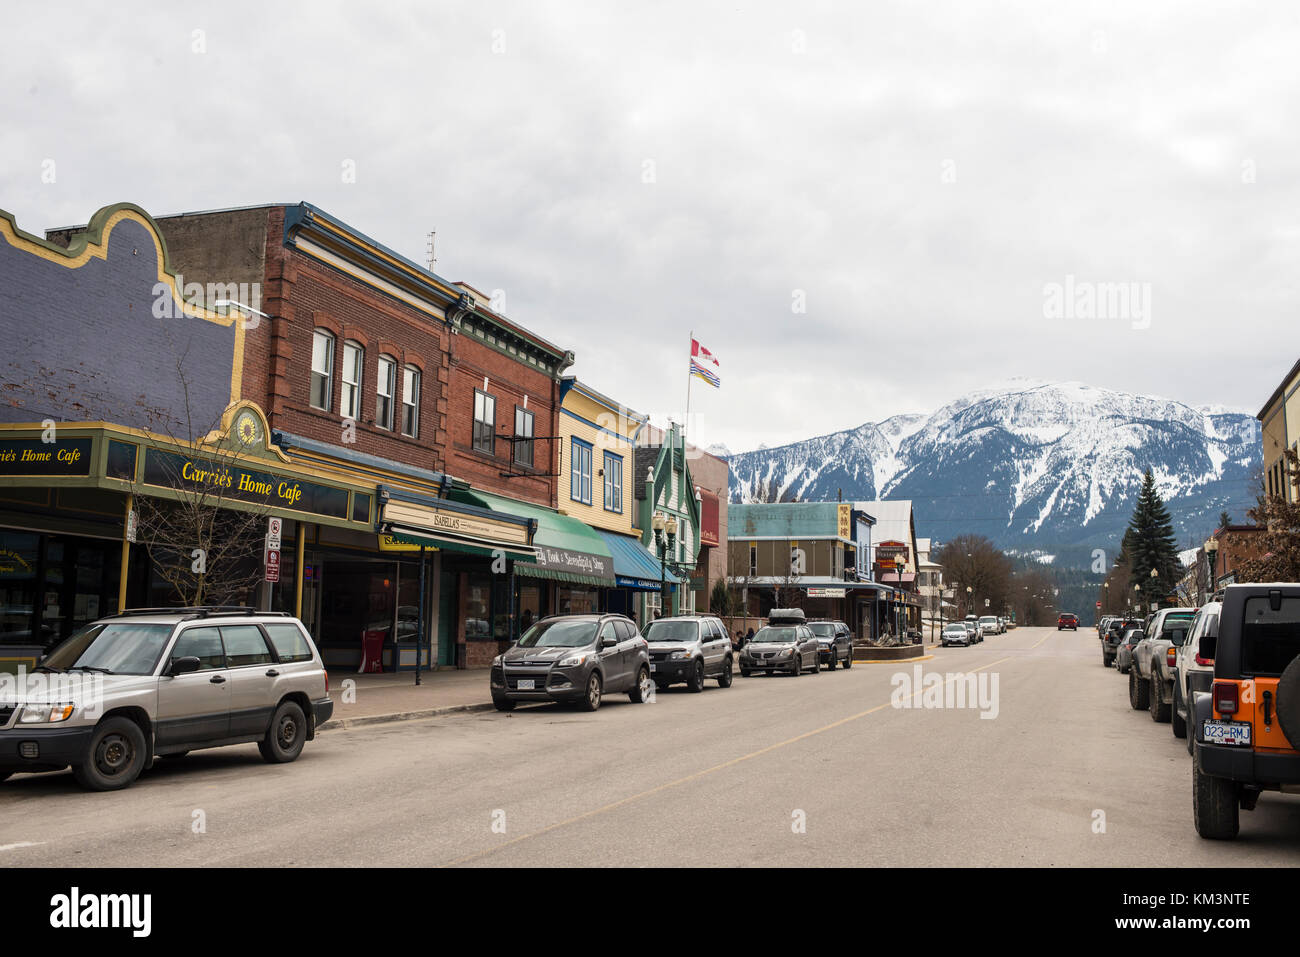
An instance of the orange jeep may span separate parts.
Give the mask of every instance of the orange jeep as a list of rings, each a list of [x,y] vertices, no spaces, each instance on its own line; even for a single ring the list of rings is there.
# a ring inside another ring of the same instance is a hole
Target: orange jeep
[[[1199,656],[1214,659],[1214,678],[1211,692],[1194,692],[1191,704],[1195,742],[1193,759],[1194,821],[1202,838],[1231,839],[1238,835],[1240,809],[1253,810],[1264,789],[1300,794],[1300,583],[1232,584],[1224,590],[1217,630],[1206,629],[1200,640]]]

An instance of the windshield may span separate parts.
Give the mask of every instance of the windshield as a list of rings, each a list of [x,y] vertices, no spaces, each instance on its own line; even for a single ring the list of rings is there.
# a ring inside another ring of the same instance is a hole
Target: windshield
[[[814,623],[809,626],[817,637],[834,637],[835,631],[834,625],[830,623]]]
[[[966,633],[967,629],[962,625],[950,625],[944,628],[944,633],[961,634]]]
[[[792,643],[798,640],[798,630],[794,627],[783,627],[765,626],[758,631],[753,640],[758,643]]]
[[[998,619],[991,617],[986,617],[981,619],[981,624],[987,624],[996,625]]]
[[[60,644],[43,662],[43,666],[56,670],[89,669],[115,674],[144,675],[152,673],[173,629],[171,624],[133,622],[108,622],[94,624],[73,635]]]
[[[645,628],[643,635],[648,642],[693,642],[699,639],[699,623],[695,621],[677,620],[660,620],[652,622]]]
[[[518,645],[522,647],[578,647],[591,643],[596,637],[597,622],[588,620],[574,620],[557,619],[537,622],[519,639]]]

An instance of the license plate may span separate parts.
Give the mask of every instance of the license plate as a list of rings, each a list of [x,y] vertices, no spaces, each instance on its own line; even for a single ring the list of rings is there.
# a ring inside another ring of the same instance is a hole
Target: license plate
[[[518,690],[535,690],[535,679],[520,679],[517,683]]]
[[[650,669],[652,673],[657,671],[657,665],[653,663],[650,665]]]
[[[1251,741],[1251,727],[1250,723],[1238,722],[1216,721],[1206,719],[1203,724],[1204,736],[1207,743],[1227,745],[1249,745]]]

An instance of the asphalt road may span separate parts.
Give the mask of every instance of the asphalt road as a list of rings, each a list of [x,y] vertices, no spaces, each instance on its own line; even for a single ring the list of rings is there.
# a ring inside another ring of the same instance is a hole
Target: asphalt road
[[[1300,797],[1266,793],[1255,812],[1242,812],[1242,838],[1229,844],[1203,841],[1192,827],[1190,759],[1168,727],[1128,708],[1126,679],[1101,665],[1095,632],[1021,628],[972,648],[943,649],[919,663],[856,665],[851,671],[746,679],[696,695],[675,687],[641,706],[613,696],[594,714],[543,706],[325,732],[292,765],[266,766],[251,744],[161,761],[126,792],[90,794],[79,791],[69,774],[17,776],[0,785],[0,866],[545,865],[655,865],[1294,866],[1300,862]],[[914,676],[916,664],[925,673],[984,675],[987,708],[895,708],[895,675]]]

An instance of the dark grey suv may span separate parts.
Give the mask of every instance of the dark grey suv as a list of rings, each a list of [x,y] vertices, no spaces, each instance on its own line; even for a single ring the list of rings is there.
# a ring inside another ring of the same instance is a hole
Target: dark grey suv
[[[658,687],[662,689],[674,683],[685,682],[691,692],[702,692],[706,678],[716,678],[722,688],[730,687],[733,676],[733,649],[725,627],[719,618],[711,616],[678,616],[658,619],[646,625],[644,636],[648,642],[652,677]]]
[[[596,711],[606,693],[627,693],[635,704],[649,700],[651,684],[647,642],[631,620],[621,615],[573,615],[545,618],[531,626],[514,646],[494,660],[490,672],[490,689],[494,705],[501,711],[511,711],[518,702],[560,701],[577,703],[584,711]]]
[[[832,672],[838,665],[841,661],[846,669],[851,668],[853,659],[853,635],[846,623],[839,621],[813,621],[808,625],[819,640],[819,658]]]

